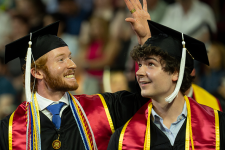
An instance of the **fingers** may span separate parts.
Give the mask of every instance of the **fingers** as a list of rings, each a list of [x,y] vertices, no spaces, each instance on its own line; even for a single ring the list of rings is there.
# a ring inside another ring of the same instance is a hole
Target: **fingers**
[[[130,11],[134,9],[133,5],[132,4],[129,0],[124,0],[127,6],[127,7]]]
[[[139,0],[135,0],[137,7],[141,10],[142,10],[142,6]]]
[[[133,18],[126,18],[125,20],[126,22],[130,22],[132,25],[135,21],[135,19]]]
[[[136,10],[139,10],[139,8],[136,2],[136,0],[130,0],[131,3]]]
[[[147,7],[147,0],[143,0],[143,10],[147,12],[148,12]]]

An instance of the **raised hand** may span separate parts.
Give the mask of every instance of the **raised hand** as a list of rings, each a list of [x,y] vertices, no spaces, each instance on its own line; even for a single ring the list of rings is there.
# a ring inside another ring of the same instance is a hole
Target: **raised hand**
[[[147,10],[147,1],[145,0],[143,0],[143,9],[139,0],[124,0],[128,8],[132,14],[132,18],[126,18],[125,21],[130,22],[133,30],[134,30],[137,36],[139,44],[143,45],[147,39],[151,37],[151,35],[150,30],[148,25],[147,20],[151,20],[150,16]]]

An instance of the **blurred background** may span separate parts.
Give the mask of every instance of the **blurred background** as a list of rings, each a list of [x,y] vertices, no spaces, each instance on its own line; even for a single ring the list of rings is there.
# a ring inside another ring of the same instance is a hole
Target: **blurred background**
[[[121,90],[135,91],[135,82],[134,63],[128,54],[137,43],[137,40],[131,28],[129,23],[125,22],[125,18],[131,16],[123,0],[0,0],[0,119],[13,112],[19,104],[25,100],[24,96],[23,79],[19,60],[14,60],[5,65],[4,61],[5,45],[22,37],[40,28],[56,21],[60,20],[60,27],[57,35],[67,43],[72,54],[72,58],[77,65],[76,78],[79,84],[78,90],[71,92],[74,94],[94,94],[108,91],[115,92]],[[210,66],[203,65],[196,62],[193,74],[196,76],[195,83],[217,97],[221,103],[225,103],[225,28],[225,0],[147,0],[149,12],[153,21],[160,23],[177,30],[202,41],[206,44],[209,58]],[[103,81],[103,75],[105,80]]]

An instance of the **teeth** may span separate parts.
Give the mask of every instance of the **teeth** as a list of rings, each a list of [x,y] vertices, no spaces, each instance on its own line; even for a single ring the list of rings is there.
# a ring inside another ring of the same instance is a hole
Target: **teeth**
[[[149,82],[141,82],[141,84],[147,84],[151,82]]]
[[[74,78],[74,75],[68,75],[66,76],[64,77],[66,78]]]

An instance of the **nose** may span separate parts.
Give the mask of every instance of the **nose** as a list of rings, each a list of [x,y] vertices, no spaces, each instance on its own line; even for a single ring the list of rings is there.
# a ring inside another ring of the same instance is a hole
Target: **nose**
[[[138,71],[136,73],[137,76],[142,76],[146,75],[146,68],[143,64],[141,67],[139,67]]]
[[[68,64],[68,68],[72,69],[76,69],[77,67],[75,63],[74,63],[72,59],[68,59],[67,64]]]

